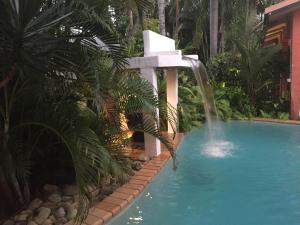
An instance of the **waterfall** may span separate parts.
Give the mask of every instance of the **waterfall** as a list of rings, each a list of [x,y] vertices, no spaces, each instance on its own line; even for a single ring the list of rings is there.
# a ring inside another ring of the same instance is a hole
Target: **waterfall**
[[[195,60],[188,58],[187,59],[191,65],[192,70],[195,76],[197,83],[200,88],[200,93],[202,98],[206,121],[208,126],[210,139],[213,139],[213,121],[217,120],[217,112],[215,103],[214,96],[209,80],[207,72],[205,67],[199,60]]]
[[[216,158],[223,158],[231,155],[231,151],[234,149],[234,145],[231,142],[223,140],[222,136],[223,133],[220,125],[219,127],[218,117],[213,91],[209,81],[208,75],[205,67],[200,61],[185,57],[184,59],[188,61],[190,64],[196,79],[197,83],[200,88],[200,93],[203,101],[203,105],[205,114],[208,131],[208,138],[207,142],[203,144],[202,153],[206,156]]]

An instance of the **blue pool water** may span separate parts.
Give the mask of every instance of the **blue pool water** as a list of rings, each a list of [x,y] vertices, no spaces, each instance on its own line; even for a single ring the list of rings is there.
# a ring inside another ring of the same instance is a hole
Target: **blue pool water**
[[[300,126],[253,122],[231,122],[222,124],[216,142],[212,144],[207,144],[208,131],[204,128],[196,129],[187,135],[179,147],[178,156],[178,170],[173,172],[171,161],[135,202],[119,216],[112,220],[109,224],[114,225],[139,224],[144,225],[300,225]]]

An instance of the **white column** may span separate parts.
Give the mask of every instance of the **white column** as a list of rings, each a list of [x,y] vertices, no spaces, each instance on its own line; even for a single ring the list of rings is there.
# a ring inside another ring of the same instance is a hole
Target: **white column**
[[[177,69],[175,68],[169,68],[167,69],[166,70],[166,81],[167,87],[167,98],[168,104],[169,102],[173,109],[174,110],[170,113],[173,113],[174,116],[176,121],[178,121],[177,114],[178,95],[178,76]],[[168,133],[174,133],[174,132],[170,123],[168,123]],[[177,131],[177,123],[176,126],[176,130],[174,131]]]
[[[161,148],[160,141],[156,138],[150,135],[145,133],[144,135],[145,143],[145,154],[151,157],[160,155],[161,151]],[[141,68],[141,73],[142,77],[149,81],[153,86],[153,92],[156,96],[157,94],[157,77],[154,68],[143,68],[142,70]],[[159,118],[159,111],[157,108],[157,118]]]

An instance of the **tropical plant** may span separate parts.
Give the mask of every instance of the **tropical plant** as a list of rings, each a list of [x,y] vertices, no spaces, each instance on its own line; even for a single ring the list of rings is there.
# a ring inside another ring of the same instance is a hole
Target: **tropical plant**
[[[83,2],[77,1],[51,3],[46,1],[8,1],[2,0],[0,4],[0,36],[1,42],[0,46],[1,106],[1,174],[1,186],[10,200],[4,203],[9,207],[1,207],[1,209],[22,205],[28,202],[30,189],[28,182],[29,169],[18,169],[22,158],[29,160],[31,152],[39,138],[46,130],[54,134],[71,154],[81,196],[80,215],[87,214],[86,201],[89,197],[88,190],[84,183],[95,182],[98,176],[87,176],[96,166],[101,164],[105,169],[111,167],[110,159],[98,142],[96,134],[86,127],[82,126],[79,119],[74,119],[71,115],[76,116],[76,105],[70,101],[69,89],[74,85],[74,81],[79,82],[86,79],[81,71],[86,56],[97,51],[105,51],[108,56],[114,58],[114,65],[120,69],[125,62],[124,52],[120,46],[116,45],[117,40],[109,26],[110,21],[106,21],[98,16],[95,11]],[[73,111],[68,120],[64,119],[69,110]],[[37,138],[27,147],[27,140],[34,140],[33,136]],[[17,204],[12,204],[15,195],[17,199]],[[40,131],[28,132],[34,127]],[[67,101],[65,107],[60,103]],[[84,155],[86,160],[80,160]],[[23,150],[26,146],[27,150]]]
[[[252,118],[255,113],[255,107],[251,105],[249,98],[242,89],[241,87],[235,86],[231,86],[225,87],[221,85],[216,85],[215,83],[214,87],[215,93],[216,105],[218,112],[219,117],[223,120],[235,119],[239,119]]]
[[[226,52],[227,53],[222,53],[210,58],[206,64],[208,73],[214,82],[223,86],[223,87],[228,86],[239,86],[241,85],[241,81],[239,76],[240,72],[240,59],[237,55]]]
[[[161,103],[153,94],[152,87],[148,82],[136,76],[121,76],[120,70],[124,68],[125,61],[125,50],[120,44],[114,32],[112,18],[109,14],[108,5],[103,1],[99,1],[97,7],[91,7],[93,1],[84,2],[79,0],[58,2],[38,0],[33,2],[28,0],[21,1],[17,0],[12,1],[0,0],[0,110],[1,114],[0,129],[1,158],[0,171],[0,183],[1,193],[5,193],[4,200],[0,202],[1,216],[6,215],[9,210],[14,210],[29,202],[32,182],[43,171],[39,170],[49,155],[55,156],[57,149],[66,157],[62,164],[67,163],[66,167],[70,165],[70,173],[74,173],[74,177],[79,188],[80,198],[77,222],[82,221],[87,214],[91,201],[90,186],[97,186],[104,175],[111,174],[123,179],[124,169],[121,163],[122,159],[122,150],[129,133],[135,130],[145,131],[159,138],[171,151],[173,156],[173,146],[159,133],[158,118],[154,115],[155,110]],[[132,127],[130,131],[124,128],[120,120],[122,112],[126,115],[130,114],[143,113],[147,114],[147,119]],[[109,112],[110,105],[115,109],[115,115]],[[99,15],[99,9],[105,12]]]
[[[193,127],[198,127],[205,121],[205,117],[203,105],[203,100],[201,96],[201,90],[199,86],[195,84],[196,82],[189,78],[185,72],[181,72],[179,78],[179,91],[178,89],[179,97],[178,111],[179,115],[179,123],[180,131],[186,132],[190,131]]]
[[[232,38],[233,42],[237,49],[240,55],[240,64],[241,68],[240,77],[243,83],[246,92],[249,96],[252,104],[256,103],[257,96],[260,91],[266,86],[272,82],[267,72],[266,67],[272,63],[272,59],[280,52],[280,46],[262,47],[263,30],[262,23],[256,19],[255,14],[251,17],[245,17],[246,23],[245,21],[246,26],[240,28],[240,35]]]

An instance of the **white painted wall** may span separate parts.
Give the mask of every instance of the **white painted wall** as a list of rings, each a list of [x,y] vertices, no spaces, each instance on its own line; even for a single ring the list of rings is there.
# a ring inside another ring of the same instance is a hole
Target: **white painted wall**
[[[144,56],[147,56],[150,52],[150,54],[156,52],[164,52],[175,51],[175,40],[169,38],[161,35],[149,30],[145,30],[144,32],[143,30],[144,49]]]

